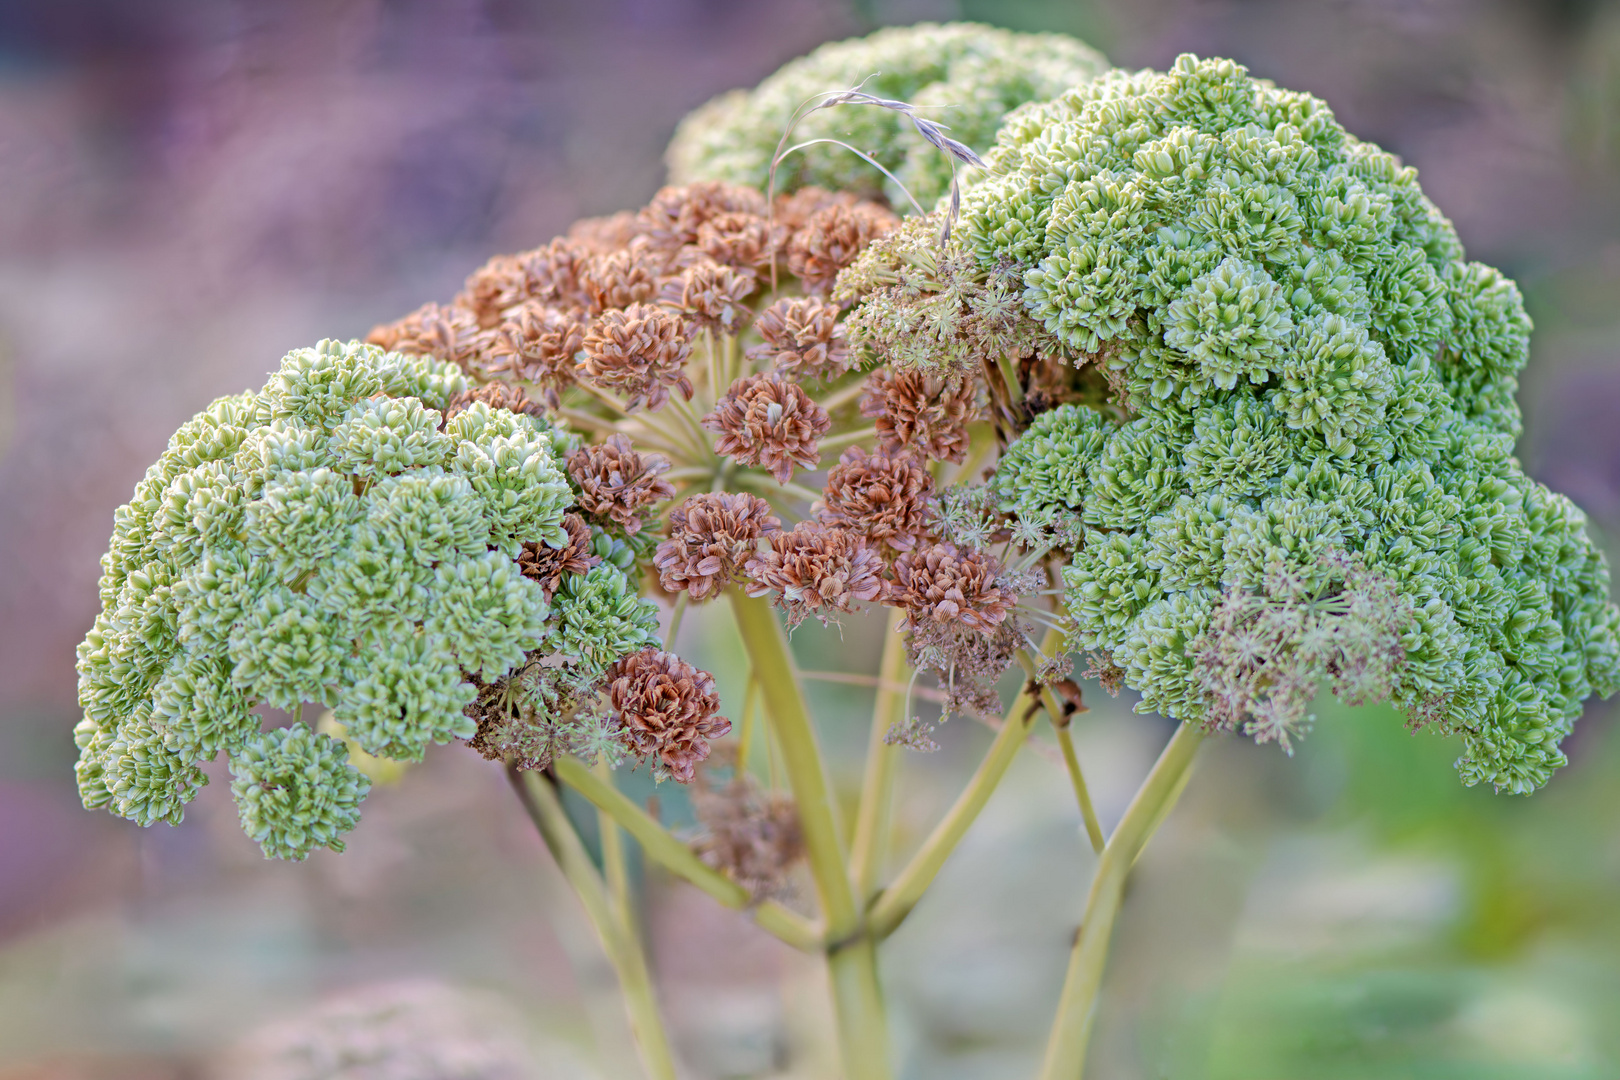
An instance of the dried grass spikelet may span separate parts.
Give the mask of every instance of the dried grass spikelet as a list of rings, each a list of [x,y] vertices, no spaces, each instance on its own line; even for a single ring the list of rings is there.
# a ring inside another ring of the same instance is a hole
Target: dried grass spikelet
[[[908,627],[926,622],[955,623],[987,635],[991,635],[1006,617],[1015,599],[995,584],[1003,569],[993,557],[976,549],[962,549],[951,543],[937,543],[902,554],[897,560],[884,603],[905,609]]]
[[[754,326],[763,339],[763,344],[750,347],[747,354],[750,359],[769,361],[777,371],[799,378],[826,380],[842,375],[852,367],[853,359],[844,327],[838,320],[840,310],[837,305],[816,297],[785,297],[774,302],[756,318]]]
[[[545,414],[542,406],[532,400],[519,388],[503,382],[496,381],[467,390],[458,392],[449,398],[444,409],[444,421],[449,420],[476,402],[482,402],[492,409],[504,409],[516,413],[539,416]]]
[[[868,539],[896,551],[909,551],[931,534],[935,520],[931,502],[935,488],[933,479],[922,462],[908,453],[870,454],[858,447],[851,447],[842,454],[838,464],[829,471],[822,502],[817,507],[821,521],[860,533]]]
[[[608,697],[623,726],[622,731],[628,747],[641,759],[655,758],[677,782],[687,783],[693,780],[697,764],[709,755],[709,740],[722,737],[730,731],[730,720],[718,715],[719,699],[712,676],[671,654],[651,647],[621,658],[606,673]]]
[[[579,286],[591,315],[600,314],[606,310],[627,308],[633,304],[651,301],[657,296],[669,264],[669,255],[656,249],[646,237],[638,236],[625,248],[591,254],[581,261],[578,271]]]
[[[782,226],[773,224],[758,214],[742,212],[728,212],[718,214],[706,221],[698,228],[694,245],[707,256],[717,262],[741,268],[761,269],[768,264],[774,252],[779,251],[788,231]]]
[[[671,250],[696,243],[701,226],[724,214],[748,214],[764,218],[768,207],[762,194],[751,188],[718,181],[705,181],[682,186],[668,186],[659,190],[639,215],[639,220],[647,235],[655,244]]]
[[[764,498],[744,493],[713,492],[690,496],[671,512],[666,539],[658,545],[652,560],[664,589],[671,593],[687,591],[693,601],[701,601],[717,594],[733,581],[756,551],[760,538],[780,531],[781,525]]]
[[[579,310],[562,310],[531,299],[511,309],[495,333],[489,352],[489,370],[495,374],[507,374],[537,387],[551,408],[559,408],[561,391],[574,383],[576,376],[576,357],[582,348],[589,321]]]
[[[496,255],[466,278],[462,292],[454,299],[454,305],[472,312],[483,329],[491,329],[499,325],[506,309],[522,302],[526,295],[526,277],[524,267],[517,255]]]
[[[593,552],[593,539],[590,529],[581,516],[575,513],[566,513],[561,522],[568,539],[563,546],[555,548],[541,542],[525,542],[518,558],[519,568],[524,575],[542,586],[548,599],[556,593],[564,575],[585,574],[602,560]]]
[[[584,446],[569,456],[566,467],[579,489],[578,504],[586,513],[611,521],[632,535],[643,527],[639,511],[650,504],[674,497],[675,487],[660,478],[671,464],[659,455],[638,453],[629,438],[622,434],[612,434],[604,443]]]
[[[756,901],[779,896],[786,892],[788,871],[804,856],[804,841],[794,801],[784,793],[763,791],[752,777],[735,765],[735,747],[722,743],[698,773],[692,796],[695,814],[705,833],[692,844],[699,857],[745,887]],[[732,779],[716,787],[710,777],[717,763],[733,769]]]
[[[708,328],[728,333],[736,333],[747,319],[748,309],[743,301],[758,288],[758,278],[752,270],[735,268],[703,258],[684,269],[679,276],[665,280],[661,296],[663,301],[692,317]]]
[[[744,567],[747,594],[756,597],[775,592],[792,626],[813,614],[825,624],[838,613],[851,611],[855,603],[876,600],[884,593],[883,559],[859,534],[809,521],[799,523],[793,530],[775,533],[768,537],[768,547],[754,555]]]
[[[684,372],[696,330],[695,324],[681,315],[648,304],[637,303],[624,310],[608,309],[592,322],[582,341],[583,357],[576,370],[597,384],[622,394],[631,410],[644,403],[650,411],[655,411],[667,401],[671,387],[678,388],[689,401],[694,389]]]
[[[961,463],[965,458],[969,442],[967,426],[977,415],[977,386],[970,377],[948,377],[923,372],[880,368],[867,379],[867,391],[860,404],[861,413],[875,420],[880,449],[887,453],[908,448],[931,459]]]
[[[388,351],[414,355],[430,356],[453,362],[470,373],[482,374],[482,353],[490,342],[473,311],[457,306],[428,303],[396,322],[374,327],[366,337],[366,343],[380,346]]]
[[[701,423],[706,429],[720,433],[715,445],[716,452],[742,464],[766,468],[781,483],[787,483],[796,467],[813,468],[819,460],[818,442],[831,426],[830,417],[799,385],[777,375],[749,375],[735,380]]]
[[[850,265],[868,243],[898,227],[899,219],[889,211],[873,203],[860,203],[850,206],[835,203],[809,215],[802,227],[795,231],[787,247],[787,269],[801,279],[807,292],[824,293],[830,290],[839,271]]]

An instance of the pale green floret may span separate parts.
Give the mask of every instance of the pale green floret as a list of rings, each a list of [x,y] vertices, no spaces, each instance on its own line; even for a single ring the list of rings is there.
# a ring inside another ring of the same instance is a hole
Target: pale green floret
[[[440,434],[441,413],[424,407],[418,400],[382,398],[363,401],[352,405],[330,437],[329,455],[339,469],[356,476],[365,477],[399,473],[415,467],[442,464],[454,444],[453,439]]]
[[[220,399],[180,429],[116,516],[99,588],[103,609],[78,650],[80,785],[85,802],[141,821],[176,820],[201,780],[196,764],[260,739],[254,707],[331,704],[370,752],[416,759],[427,743],[473,735],[476,726],[461,711],[475,693],[469,671],[492,680],[507,676],[546,635],[546,596],[511,560],[524,542],[561,540],[560,518],[572,498],[557,461],[578,442],[571,432],[480,404],[438,431],[443,405],[467,380],[455,365],[329,340],[289,355],[261,392]],[[266,851],[295,855],[303,841],[275,840]],[[459,461],[467,476],[443,467]]]
[[[367,753],[399,760],[420,760],[428,743],[443,744],[454,738],[471,738],[478,725],[461,711],[476,698],[477,688],[465,681],[446,641],[403,621],[374,630],[350,664],[351,674],[345,692],[333,715]]]
[[[651,601],[639,598],[623,572],[605,562],[594,567],[585,575],[567,575],[554,599],[557,618],[547,646],[582,671],[598,674],[624,655],[659,643],[657,606]]]
[[[1128,421],[1062,419],[1104,438],[1078,482],[1050,441],[1055,421],[1039,421],[1007,450],[996,488],[1021,537],[1054,506],[1079,507],[1090,529],[1064,578],[1076,640],[1106,653],[1151,710],[1283,741],[1302,730],[1317,686],[1357,700],[1391,699],[1413,719],[1463,736],[1462,778],[1521,793],[1539,787],[1564,760],[1558,748],[1588,696],[1620,690],[1620,609],[1608,600],[1608,572],[1578,509],[1526,477],[1513,449],[1522,426],[1515,396],[1532,329],[1517,287],[1494,269],[1468,262],[1454,231],[1397,158],[1346,134],[1321,101],[1250,79],[1239,64],[1182,56],[1170,72],[1110,73],[1011,115],[987,157],[995,174],[964,189],[960,241],[986,271],[1022,273],[1025,309],[1100,362],[1121,385]]]
[[[496,551],[480,555],[446,562],[437,566],[431,586],[433,605],[424,624],[428,634],[442,637],[463,668],[489,680],[522,663],[526,652],[537,647],[547,631],[545,623],[549,608],[542,586],[522,575],[515,562]]]
[[[340,836],[359,823],[358,805],[370,789],[370,779],[347,762],[347,748],[339,741],[299,724],[254,735],[231,755],[232,788],[244,831],[259,844],[266,857],[302,861],[318,846],[341,852],[346,847]]]
[[[1043,100],[1108,68],[1105,58],[1079,41],[1056,34],[1022,34],[971,23],[891,27],[864,38],[828,44],[781,68],[752,91],[734,91],[711,100],[683,120],[666,154],[672,184],[717,180],[765,189],[772,158],[794,111],[809,98],[862,85],[864,92],[917,105],[924,117],[948,127],[950,136],[981,152],[991,144],[1004,115],[1023,103]],[[923,140],[902,114],[870,106],[845,106],[813,114],[793,131],[793,143],[835,137],[874,157],[896,176],[926,208],[948,191],[952,172],[944,154]],[[778,192],[810,185],[874,196],[884,192],[897,207],[905,197],[876,170],[848,150],[823,143],[798,152],[783,160],[777,176]]]
[[[1078,512],[1086,500],[1088,469],[1100,458],[1111,427],[1095,410],[1066,404],[1038,415],[1023,436],[1001,457],[991,482],[995,490],[1010,506],[1017,506],[1022,514],[1054,509]]]

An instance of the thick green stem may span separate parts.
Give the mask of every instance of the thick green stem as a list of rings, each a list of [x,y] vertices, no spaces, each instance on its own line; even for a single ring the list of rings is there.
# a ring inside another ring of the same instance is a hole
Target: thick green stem
[[[863,922],[848,873],[829,781],[782,626],[767,600],[730,592],[738,627],[762,693],[766,714],[783,756],[825,922],[828,960],[844,1070],[846,1080],[889,1080],[893,1075],[888,1053],[886,1024],[876,966],[876,948]]]
[[[907,666],[903,637],[898,627],[905,614],[899,609],[892,609],[887,623],[862,788],[850,856],[850,873],[858,903],[865,904],[873,895],[884,854],[895,774],[898,763],[898,749],[887,741],[887,732],[899,718],[898,711],[903,701]]]
[[[635,838],[648,858],[705,892],[726,907],[749,913],[758,926],[792,946],[804,951],[817,951],[821,944],[821,933],[809,920],[771,900],[755,905],[750,892],[742,885],[702,862],[688,845],[679,840],[607,780],[575,757],[558,758],[553,766],[559,778]]]
[[[1026,689],[1017,696],[986,756],[954,804],[896,879],[875,898],[868,913],[868,923],[872,933],[881,940],[896,929],[920,899],[985,805],[1026,739],[1038,713],[1038,699],[1029,694]]]
[[[1126,879],[1134,862],[1183,789],[1203,734],[1195,725],[1181,724],[1137,793],[1103,851],[1097,867],[1080,930],[1075,943],[1039,1078],[1043,1080],[1081,1080],[1094,1010],[1102,978],[1114,924],[1123,895]]]
[[[567,817],[553,783],[539,772],[521,772],[509,765],[508,775],[522,802],[566,879],[571,883],[598,934],[617,975],[632,1030],[649,1080],[676,1080],[677,1073],[644,954],[640,946],[617,917],[607,891],[580,838]]]

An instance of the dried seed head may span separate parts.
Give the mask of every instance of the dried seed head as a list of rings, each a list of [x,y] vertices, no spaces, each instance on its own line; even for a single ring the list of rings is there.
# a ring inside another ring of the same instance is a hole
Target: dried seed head
[[[961,549],[951,543],[938,543],[902,554],[895,562],[894,575],[884,602],[906,610],[908,626],[930,622],[955,623],[989,636],[1004,620],[1015,598],[995,584],[1003,569],[991,555],[974,549]]]
[[[751,494],[718,492],[694,495],[672,510],[667,539],[658,545],[653,560],[664,589],[672,593],[688,591],[692,600],[700,601],[717,594],[733,581],[756,551],[760,537],[778,532],[782,526],[765,500]]]
[[[645,237],[637,237],[626,248],[593,254],[583,261],[578,271],[579,286],[593,315],[611,309],[624,309],[634,304],[649,301],[656,297],[668,266],[668,258],[664,253],[657,251]]]
[[[755,189],[716,181],[662,188],[639,214],[640,221],[651,239],[661,247],[672,249],[696,243],[701,226],[723,214],[749,214],[764,218],[766,211],[765,198]]]
[[[710,754],[709,740],[723,737],[730,729],[730,721],[717,715],[720,701],[711,675],[683,661],[673,654],[649,648],[623,657],[608,670],[606,678],[609,699],[622,724],[627,745],[640,759],[655,758],[677,782],[688,783],[694,778],[696,765]]]
[[[801,188],[793,193],[776,196],[773,217],[776,222],[792,232],[803,228],[813,214],[833,206],[853,207],[861,203],[861,199],[852,192],[834,192],[813,185]]]
[[[562,525],[567,535],[567,543],[555,548],[540,542],[525,542],[517,562],[523,574],[541,585],[548,599],[554,595],[560,586],[564,575],[585,574],[602,560],[594,554],[592,534],[587,524],[578,514],[568,513],[563,516]]]
[[[584,263],[596,250],[589,244],[571,238],[557,238],[543,246],[515,256],[523,273],[522,293],[513,299],[513,304],[529,298],[556,307],[565,308],[586,307],[589,302],[581,285],[580,276]]]
[[[654,412],[667,401],[670,389],[677,386],[689,401],[694,389],[684,372],[697,326],[678,314],[639,302],[624,310],[611,309],[601,313],[584,335],[578,372],[599,385],[625,395],[629,409],[644,404]]]
[[[757,278],[752,270],[738,269],[713,262],[706,258],[687,267],[680,275],[665,282],[661,298],[709,328],[734,334],[747,319],[748,310],[743,301],[757,289]]]
[[[779,250],[788,230],[779,225],[774,225],[758,214],[738,212],[727,212],[716,215],[703,223],[697,230],[695,244],[705,255],[719,263],[744,268],[758,269],[768,265],[773,252]]]
[[[977,416],[977,385],[967,377],[947,377],[929,373],[880,368],[867,379],[867,392],[860,405],[862,414],[875,419],[880,449],[887,453],[909,448],[931,459],[961,463],[965,458],[969,440],[966,426]]]
[[[850,265],[868,243],[898,227],[898,219],[890,212],[872,203],[859,203],[851,207],[839,204],[828,206],[810,215],[802,227],[793,234],[787,249],[787,265],[790,272],[801,279],[807,292],[824,293],[830,290],[839,271]]]
[[[492,329],[500,324],[504,310],[522,302],[526,298],[525,271],[518,257],[510,255],[496,255],[467,278],[462,291],[455,299],[454,305],[472,312],[483,329]]]
[[[578,310],[563,311],[536,301],[528,301],[510,311],[496,332],[490,350],[489,368],[492,373],[507,374],[536,386],[553,409],[559,407],[559,392],[575,382],[576,357],[582,348],[588,321]]]
[[[470,373],[481,373],[481,354],[489,343],[489,337],[483,331],[475,314],[466,308],[428,303],[397,322],[376,326],[366,337],[366,343],[380,346],[388,351],[414,355],[430,356],[453,362]]]
[[[706,863],[727,873],[759,900],[782,895],[787,887],[786,874],[805,853],[802,832],[793,800],[783,793],[762,791],[756,781],[744,771],[736,767],[723,743],[699,771],[692,796],[694,812],[707,834],[694,841],[694,849]],[[734,769],[732,779],[722,786],[715,787],[709,779],[717,758]]]
[[[769,547],[753,556],[743,569],[748,579],[746,590],[750,596],[761,596],[775,591],[793,626],[812,613],[826,623],[831,615],[850,611],[856,602],[868,602],[879,598],[884,590],[882,558],[856,533],[803,521],[791,531],[773,533],[768,539]]]
[[[796,384],[776,375],[750,375],[737,379],[702,422],[704,427],[721,435],[714,446],[717,452],[743,464],[767,468],[782,484],[789,480],[796,465],[812,469],[820,458],[816,445],[831,426],[830,417]]]
[[[756,318],[755,327],[763,339],[763,344],[748,349],[748,358],[771,362],[777,371],[799,378],[832,379],[848,371],[854,362],[843,325],[838,320],[839,306],[815,297],[790,297],[777,300]]]
[[[506,383],[497,381],[456,393],[448,399],[444,412],[446,422],[476,402],[482,402],[492,409],[505,409],[515,413],[540,416],[544,414],[543,408],[525,395],[521,389]]]
[[[638,533],[643,525],[638,511],[645,506],[675,496],[674,486],[659,478],[671,465],[659,455],[637,453],[627,435],[613,434],[603,443],[581,447],[567,459],[568,470],[579,489],[578,504],[586,513],[612,521],[631,534]]]
[[[621,211],[607,216],[581,219],[573,224],[568,231],[568,239],[600,251],[607,251],[625,248],[637,237],[644,234],[645,228],[638,214],[632,211]]]
[[[822,502],[818,507],[822,521],[855,531],[898,552],[910,550],[933,531],[934,517],[930,503],[934,490],[934,480],[920,460],[906,453],[868,455],[863,449],[854,446],[843,453],[838,464],[829,471]]]

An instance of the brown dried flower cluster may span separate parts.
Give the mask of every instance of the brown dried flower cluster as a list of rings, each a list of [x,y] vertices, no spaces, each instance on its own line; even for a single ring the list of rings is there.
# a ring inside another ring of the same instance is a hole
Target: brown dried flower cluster
[[[719,263],[740,268],[761,269],[769,263],[774,253],[780,250],[782,237],[786,235],[786,229],[770,222],[764,217],[754,213],[725,212],[716,215],[703,223],[698,229],[695,244],[705,255]]]
[[[589,324],[578,311],[567,311],[549,307],[537,301],[527,301],[510,311],[496,332],[488,369],[493,373],[509,375],[537,386],[551,408],[560,406],[560,392],[575,382],[576,356],[583,346],[584,335]]]
[[[814,613],[825,624],[832,614],[851,611],[854,603],[877,600],[884,590],[882,557],[856,533],[803,521],[792,530],[769,535],[767,547],[749,560],[744,569],[748,579],[747,594],[756,597],[775,592],[792,626]]]
[[[995,584],[1002,568],[989,554],[973,549],[962,550],[952,543],[938,543],[900,555],[894,566],[894,576],[884,602],[906,610],[908,627],[927,622],[956,623],[986,635],[991,635],[1007,616],[1015,598]]]
[[[935,482],[922,463],[908,453],[868,455],[862,448],[852,447],[844,452],[838,464],[830,469],[818,513],[822,521],[862,533],[866,538],[896,551],[909,551],[930,534],[935,519],[931,504]]]
[[[765,500],[752,494],[718,492],[693,495],[671,511],[667,539],[659,544],[652,559],[666,592],[688,591],[693,601],[701,601],[722,591],[740,572],[756,551],[759,538],[781,531],[781,524]]]
[[[670,468],[668,460],[657,455],[637,453],[628,436],[613,433],[604,443],[584,446],[569,456],[566,466],[579,489],[578,506],[588,514],[611,521],[633,535],[641,530],[642,522],[639,511],[650,504],[674,497],[675,488],[659,477]]]
[[[524,264],[520,255],[496,255],[467,278],[462,291],[454,300],[453,305],[472,312],[481,328],[492,329],[499,325],[507,309],[523,301],[527,296]]]
[[[696,767],[710,752],[709,740],[722,737],[730,731],[730,720],[718,715],[719,699],[712,676],[673,655],[650,647],[620,658],[606,673],[609,702],[623,725],[623,734],[630,749],[641,759],[654,758],[680,783],[692,781]]]
[[[706,259],[685,268],[678,277],[668,279],[663,288],[661,299],[709,328],[726,333],[736,333],[746,323],[748,310],[744,302],[759,286],[754,271],[719,264]]]
[[[766,215],[767,206],[763,195],[754,189],[717,181],[706,181],[683,186],[668,186],[659,190],[639,215],[639,222],[648,235],[662,246],[672,248],[695,244],[704,225],[724,215],[747,215],[762,219]]]
[[[548,599],[556,593],[565,574],[585,574],[602,560],[594,554],[592,533],[584,520],[577,513],[565,513],[561,522],[569,540],[562,546],[555,548],[541,542],[530,541],[523,544],[518,560],[519,568],[525,576],[539,583],[544,589]]]
[[[838,321],[839,309],[837,305],[816,297],[792,297],[777,300],[756,318],[755,327],[763,339],[763,344],[751,347],[747,354],[750,359],[769,361],[779,372],[799,378],[830,380],[850,370],[853,359],[843,324]]]
[[[429,302],[397,322],[376,326],[367,334],[366,343],[380,346],[388,351],[414,355],[432,356],[453,362],[473,375],[480,374],[479,356],[489,342],[475,312],[455,305],[443,306]]]
[[[909,448],[931,459],[960,463],[965,459],[969,441],[967,425],[976,418],[977,387],[971,379],[884,368],[876,371],[866,381],[867,390],[860,407],[862,414],[875,419],[879,446],[885,453]]]
[[[497,381],[456,393],[448,399],[444,412],[446,422],[478,401],[493,409],[505,409],[511,412],[538,416],[544,414],[543,408],[529,398],[521,389],[506,383]]]
[[[803,835],[793,799],[782,793],[763,791],[750,775],[735,766],[734,753],[726,753],[727,747],[721,746],[698,773],[692,796],[694,811],[706,833],[693,843],[694,849],[706,863],[729,874],[758,901],[784,894],[788,872],[804,855]],[[734,769],[732,779],[716,788],[709,780],[717,758]]]
[[[584,260],[578,271],[578,280],[591,315],[598,315],[609,309],[624,309],[656,298],[668,266],[668,254],[655,248],[646,237],[635,237],[627,247],[590,256]]]
[[[796,467],[813,468],[819,460],[818,442],[831,426],[830,417],[795,383],[773,374],[745,376],[736,380],[701,422],[706,429],[719,433],[715,446],[717,452],[745,465],[764,467],[781,483],[787,483]]]
[[[668,400],[670,388],[678,388],[689,401],[695,389],[683,371],[691,350],[696,326],[679,315],[648,304],[637,303],[624,310],[611,309],[603,312],[584,335],[579,370],[598,385],[617,391],[626,397],[629,409],[643,404],[654,412]]]
[[[824,293],[830,290],[839,271],[852,264],[863,248],[874,239],[898,228],[899,220],[892,213],[872,203],[860,203],[853,206],[836,203],[813,212],[792,236],[787,249],[787,264],[789,271],[802,280],[807,292]]]

